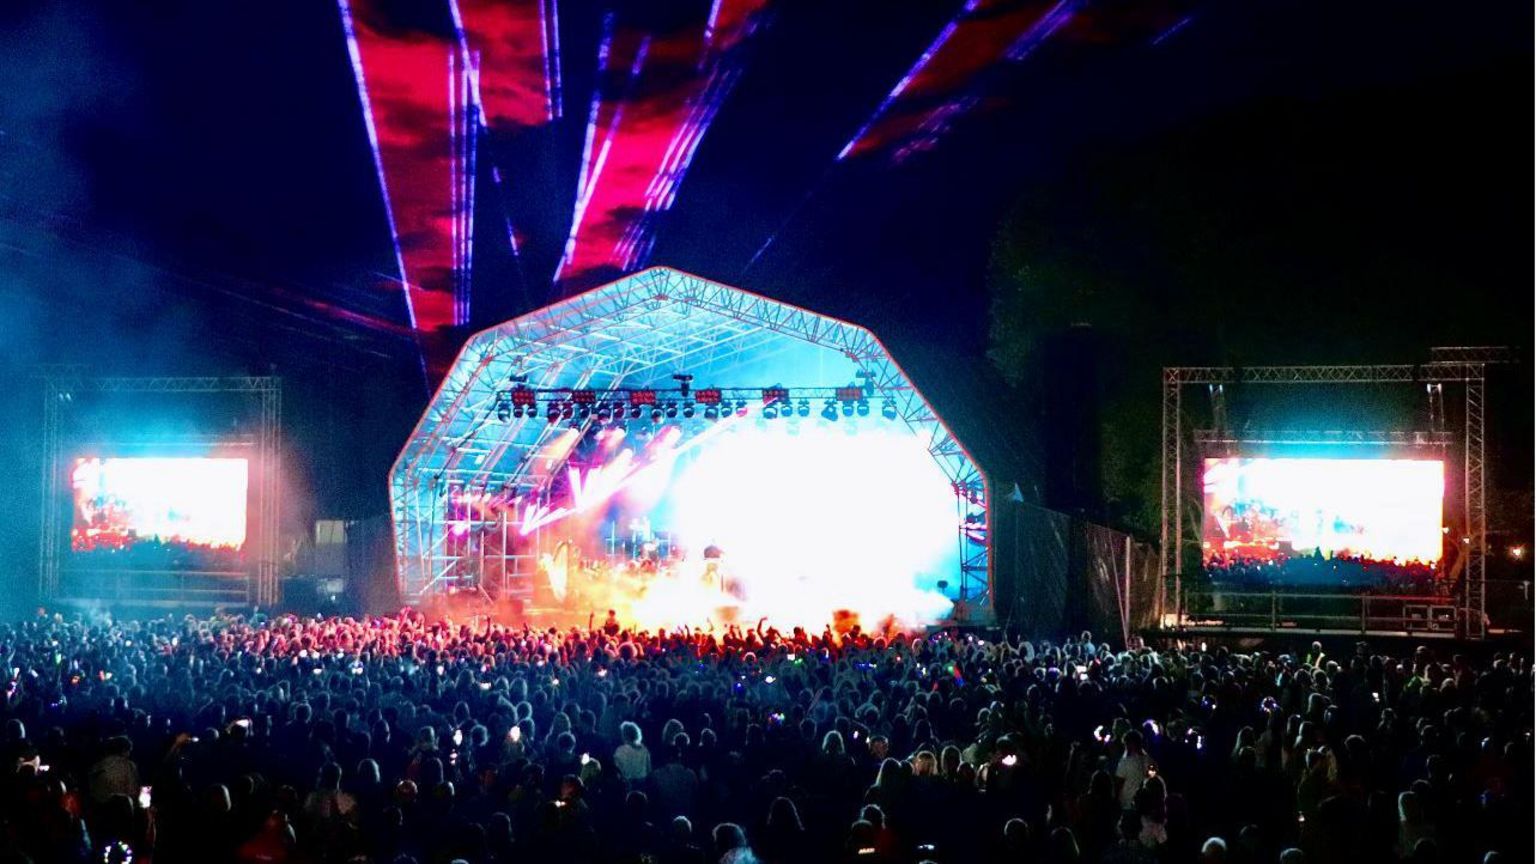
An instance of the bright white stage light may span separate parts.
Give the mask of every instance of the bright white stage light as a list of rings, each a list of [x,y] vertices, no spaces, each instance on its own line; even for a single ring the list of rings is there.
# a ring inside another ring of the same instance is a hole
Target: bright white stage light
[[[702,448],[697,457],[680,466],[667,496],[670,520],[685,548],[699,550],[711,544],[725,550],[727,571],[745,586],[748,615],[766,615],[777,624],[822,627],[837,609],[856,611],[867,627],[890,615],[907,624],[931,623],[946,614],[952,604],[933,587],[940,579],[951,579],[958,551],[957,515],[953,488],[921,440],[905,428],[865,423],[855,436],[838,427],[805,425],[796,436],[777,426],[761,428],[746,423]]]

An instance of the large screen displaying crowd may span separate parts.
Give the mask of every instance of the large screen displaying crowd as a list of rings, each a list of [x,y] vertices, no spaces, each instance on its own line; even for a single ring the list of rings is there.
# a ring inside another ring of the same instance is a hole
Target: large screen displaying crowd
[[[311,862],[656,862],[1183,862],[1531,861],[1532,677],[1527,657],[1495,654],[1479,662],[1426,649],[1392,658],[1365,644],[1334,657],[1303,645],[1295,654],[1111,647],[1084,636],[1049,645],[954,634],[913,637],[757,632],[630,634],[615,627],[557,633],[487,625],[439,625],[409,613],[379,619],[170,620],[90,625],[46,617],[0,627],[6,673],[0,861]]]

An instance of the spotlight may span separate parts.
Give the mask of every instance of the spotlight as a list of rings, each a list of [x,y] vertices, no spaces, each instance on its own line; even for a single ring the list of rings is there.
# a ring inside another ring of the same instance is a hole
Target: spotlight
[[[497,404],[495,413],[496,419],[500,422],[506,422],[511,418],[512,410],[508,405]]]
[[[687,419],[693,418],[695,414],[695,407],[691,402],[683,407],[682,412],[682,416]]]
[[[833,400],[827,400],[822,412],[822,417],[829,421],[837,421],[838,415],[836,404]]]
[[[798,416],[802,417],[808,417],[810,412],[810,403],[808,399],[800,399],[797,410]]]
[[[771,404],[764,407],[762,414],[762,418],[767,420],[778,419],[778,408],[776,404]]]
[[[547,420],[551,425],[559,419],[560,419],[561,413],[558,405],[554,403],[551,403],[548,408],[546,415]]]
[[[892,401],[887,399],[883,403],[881,412],[883,417],[888,420],[893,420],[897,418],[897,410],[895,405]]]
[[[870,406],[868,400],[860,400],[857,404],[856,408],[858,416],[863,417],[868,415],[870,411]]]
[[[574,409],[569,403],[563,406],[561,413],[561,418],[564,420],[571,420],[574,416]]]
[[[842,403],[842,415],[845,417],[852,417],[855,411],[855,403],[850,401],[846,401]]]
[[[599,423],[607,423],[611,418],[610,410],[606,406],[599,409],[597,413],[597,419]]]
[[[582,405],[579,409],[579,419],[586,419],[590,417],[591,413],[590,407],[586,405]]]
[[[629,415],[631,419],[637,419],[642,418],[643,410],[640,406],[636,405],[630,407]]]
[[[651,419],[653,423],[660,423],[665,415],[662,409],[658,407],[652,409],[651,414]]]
[[[713,421],[718,419],[718,413],[717,409],[714,405],[710,405],[705,410],[704,415],[704,419]]]
[[[669,419],[675,419],[678,415],[678,406],[674,403],[668,403],[666,409],[666,417]]]

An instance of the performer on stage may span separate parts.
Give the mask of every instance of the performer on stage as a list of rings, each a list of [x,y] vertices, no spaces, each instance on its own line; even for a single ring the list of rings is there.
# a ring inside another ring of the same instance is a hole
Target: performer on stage
[[[725,582],[722,564],[723,558],[723,550],[712,542],[703,549],[704,568],[701,580],[705,585],[723,591],[725,590]]]

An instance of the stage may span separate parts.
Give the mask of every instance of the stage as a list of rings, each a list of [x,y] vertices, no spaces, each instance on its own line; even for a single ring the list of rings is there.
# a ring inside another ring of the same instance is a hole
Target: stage
[[[463,348],[394,465],[390,479],[398,587],[403,602],[418,604],[467,595],[537,622],[600,623],[612,609],[625,624],[647,628],[758,623],[819,629],[833,620],[882,627],[986,620],[992,597],[988,483],[980,468],[874,334],[858,326],[667,268],[655,267],[474,335]]]

